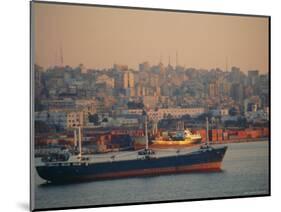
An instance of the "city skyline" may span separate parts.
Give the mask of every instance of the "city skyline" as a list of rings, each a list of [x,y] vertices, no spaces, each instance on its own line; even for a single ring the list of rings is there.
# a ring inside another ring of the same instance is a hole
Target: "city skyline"
[[[130,68],[137,69],[140,62],[148,61],[151,65],[161,62],[165,65],[179,65],[201,69],[219,68],[224,70],[233,66],[239,66],[244,73],[250,70],[257,69],[262,73],[268,73],[268,19],[260,17],[248,17],[205,14],[164,12],[140,10],[133,10],[114,8],[106,8],[64,5],[52,5],[39,3],[34,6],[35,26],[35,62],[45,68],[60,64],[72,66],[76,66],[81,63],[87,68],[95,68],[100,69],[112,67],[112,64],[127,64]]]

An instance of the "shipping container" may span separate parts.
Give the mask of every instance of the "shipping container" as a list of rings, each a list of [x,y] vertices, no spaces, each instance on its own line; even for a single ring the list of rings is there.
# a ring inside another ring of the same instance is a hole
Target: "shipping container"
[[[217,140],[220,141],[224,140],[223,139],[222,135],[221,135],[219,136],[218,136]]]

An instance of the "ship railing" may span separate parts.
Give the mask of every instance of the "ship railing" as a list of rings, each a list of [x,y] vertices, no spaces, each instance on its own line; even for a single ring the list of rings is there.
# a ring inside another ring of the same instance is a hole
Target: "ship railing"
[[[62,163],[61,166],[70,166],[72,164],[68,163]]]
[[[87,164],[88,166],[88,163],[86,162],[83,163],[79,162],[59,162],[61,163],[56,162],[52,162],[50,163],[46,163],[46,166],[52,167],[63,166],[79,166]]]
[[[46,163],[46,166],[51,166],[49,167],[56,166],[60,166],[60,163],[53,162],[51,163]]]

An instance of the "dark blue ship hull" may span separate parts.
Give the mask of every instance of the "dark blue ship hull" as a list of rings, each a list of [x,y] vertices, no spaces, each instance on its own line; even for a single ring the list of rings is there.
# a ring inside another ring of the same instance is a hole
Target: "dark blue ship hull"
[[[84,162],[77,162],[73,163],[69,162],[51,163],[47,163],[44,165],[36,167],[39,176],[49,182],[66,182],[73,181],[96,180],[117,178],[126,177],[131,177],[149,175],[155,175],[176,173],[200,171],[217,171],[221,169],[221,163],[225,154],[227,147],[221,147],[202,149],[190,153],[179,155],[156,158],[151,157],[139,159],[107,162],[96,163]]]

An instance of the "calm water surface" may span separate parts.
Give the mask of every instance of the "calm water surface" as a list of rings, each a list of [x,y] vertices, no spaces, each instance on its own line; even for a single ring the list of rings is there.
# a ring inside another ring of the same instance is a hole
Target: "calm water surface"
[[[217,197],[225,197],[262,194],[268,194],[269,188],[268,151],[268,141],[259,142],[232,144],[228,144],[229,147],[226,153],[223,163],[223,171],[212,173],[196,173],[182,174],[166,175],[150,177],[143,177],[81,183],[62,185],[45,184],[47,183],[36,174],[35,203],[36,208],[61,207],[96,205],[127,203],[155,201],[171,200],[190,199]]]

